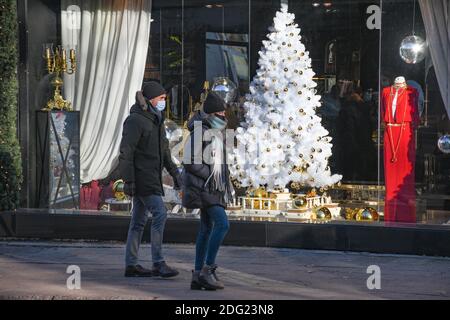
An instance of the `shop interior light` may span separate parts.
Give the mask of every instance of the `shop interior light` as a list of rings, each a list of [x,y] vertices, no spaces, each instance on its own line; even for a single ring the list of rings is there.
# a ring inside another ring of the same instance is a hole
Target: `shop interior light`
[[[208,4],[204,6],[209,9],[214,8],[222,8],[224,7],[223,4]]]
[[[323,6],[328,8],[332,6],[332,2],[325,2],[324,1]]]
[[[312,5],[314,7],[319,7],[320,5],[321,4],[317,2],[313,2]]]

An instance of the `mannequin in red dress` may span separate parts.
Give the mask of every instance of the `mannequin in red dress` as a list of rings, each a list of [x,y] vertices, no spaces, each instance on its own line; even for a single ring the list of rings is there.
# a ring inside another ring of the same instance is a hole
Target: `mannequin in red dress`
[[[416,223],[415,173],[415,160],[416,156],[415,143],[415,130],[419,123],[418,100],[418,92],[415,88],[407,86],[404,77],[398,77],[394,85],[383,89],[382,96],[382,120],[385,124],[384,145],[384,161],[386,190],[385,209],[384,213],[386,222],[401,222]]]

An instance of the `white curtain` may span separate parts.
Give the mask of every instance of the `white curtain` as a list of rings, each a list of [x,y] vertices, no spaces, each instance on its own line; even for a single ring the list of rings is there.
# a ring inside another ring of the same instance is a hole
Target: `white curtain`
[[[84,183],[105,178],[117,163],[123,123],[135,98],[135,94],[141,87],[144,74],[150,35],[151,11],[151,0],[61,0],[62,14],[61,20],[62,36],[62,45],[69,47],[74,47],[77,51],[78,69],[75,75],[65,75],[65,98],[73,103],[74,110],[79,110],[81,115],[81,181]]]
[[[424,21],[430,53],[444,103],[449,118],[450,120],[450,84],[449,80],[450,76],[450,65],[449,61],[450,41],[450,26],[449,17],[450,5],[449,0],[419,0],[423,19]]]

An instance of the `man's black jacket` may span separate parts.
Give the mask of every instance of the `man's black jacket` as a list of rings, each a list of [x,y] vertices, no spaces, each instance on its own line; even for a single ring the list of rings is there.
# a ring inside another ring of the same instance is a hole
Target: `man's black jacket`
[[[137,103],[131,107],[130,114],[124,123],[122,139],[120,147],[119,165],[122,178],[126,183],[130,183],[134,182],[136,186],[136,195],[140,196],[157,195],[164,195],[162,183],[162,173],[164,166],[173,177],[177,174],[177,167],[172,161],[164,125],[164,118],[159,118],[156,112],[148,111],[152,107],[147,105],[142,99],[142,94],[138,93],[141,99],[137,98]]]

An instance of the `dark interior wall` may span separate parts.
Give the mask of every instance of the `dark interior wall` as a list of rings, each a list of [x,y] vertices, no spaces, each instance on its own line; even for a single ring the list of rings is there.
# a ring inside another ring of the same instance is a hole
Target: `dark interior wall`
[[[365,12],[370,5],[380,5],[380,0],[334,0],[329,8],[322,5],[314,7],[311,1],[299,1],[291,0],[289,8],[296,16],[296,22],[301,29],[302,40],[311,56],[313,69],[318,75],[325,74],[325,55],[327,44],[331,41],[336,40],[336,75],[338,80],[360,80],[362,88],[366,90],[370,88],[376,91],[378,87],[379,49],[379,30],[369,30],[366,26],[366,21],[369,15]],[[359,53],[359,63],[353,60],[353,53]]]
[[[19,78],[20,82],[19,97],[19,136],[21,147],[24,178],[21,199],[21,207],[35,207],[36,199],[36,124],[35,111],[43,108],[51,93],[50,78],[46,72],[45,63],[42,57],[42,44],[47,43],[59,43],[60,35],[59,27],[60,21],[60,0],[18,0],[19,32]]]

